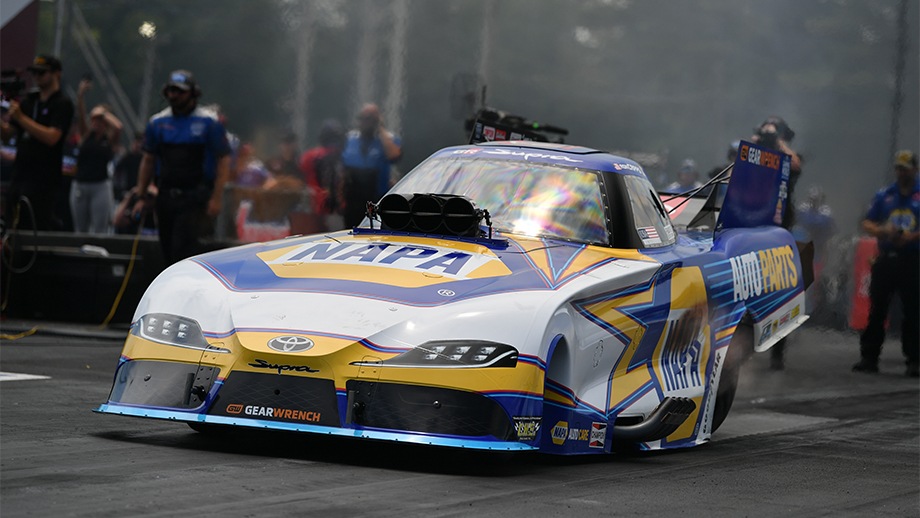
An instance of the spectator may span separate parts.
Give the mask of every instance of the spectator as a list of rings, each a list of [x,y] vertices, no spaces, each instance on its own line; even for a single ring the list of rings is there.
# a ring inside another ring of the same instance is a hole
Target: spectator
[[[0,131],[4,140],[15,135],[17,148],[6,206],[8,221],[12,221],[22,198],[28,199],[34,219],[30,220],[24,213],[20,223],[28,220],[27,226],[40,230],[54,230],[60,227],[54,215],[61,184],[63,149],[74,115],[74,104],[60,89],[62,69],[62,62],[52,55],[37,55],[29,69],[33,79],[39,90],[29,94],[21,103],[14,100],[9,102],[9,122],[3,122]]]
[[[314,212],[323,217],[327,230],[338,230],[346,227],[342,216],[343,204],[343,175],[341,155],[345,140],[345,134],[342,125],[336,120],[331,119],[323,122],[319,136],[319,145],[304,152],[300,159],[300,169],[313,197]]]
[[[665,191],[669,193],[680,194],[695,190],[702,187],[703,184],[699,181],[699,175],[695,161],[689,158],[684,160],[678,172],[678,180],[666,186]]]
[[[790,155],[790,175],[786,191],[787,197],[784,212],[782,216],[782,227],[791,231],[795,221],[795,208],[793,194],[795,186],[801,173],[802,159],[790,146],[795,134],[789,126],[782,118],[775,116],[770,116],[756,129],[752,141],[764,147]],[[771,355],[770,368],[774,370],[784,370],[784,352],[786,339],[784,338],[771,348]]]
[[[237,187],[252,188],[261,188],[269,178],[270,174],[266,166],[260,159],[256,157],[254,147],[249,143],[245,143],[240,146],[236,162],[237,167],[233,175],[234,179],[234,183]]]
[[[368,103],[363,106],[357,117],[358,128],[348,133],[342,156],[344,171],[344,222],[347,228],[357,226],[366,215],[366,201],[376,201],[389,189],[390,183],[391,164],[397,161],[402,156],[401,139],[385,128],[379,108],[376,104]]]
[[[113,193],[116,200],[123,200],[127,193],[137,185],[137,180],[138,172],[143,154],[142,149],[144,137],[143,131],[136,131],[134,135],[134,139],[130,148],[117,162],[114,169],[113,180]]]
[[[135,234],[140,232],[146,235],[157,235],[156,221],[152,213],[152,207],[145,207],[143,211],[139,213],[134,213],[134,207],[141,198],[137,193],[137,186],[130,188],[124,195],[116,209],[112,221],[115,233],[118,234]],[[155,199],[157,195],[157,187],[151,183],[148,188],[147,194],[149,198]]]
[[[284,175],[302,179],[302,175],[299,167],[298,160],[297,136],[293,132],[289,132],[284,135],[279,143],[279,154],[270,161],[273,162],[276,175]]]
[[[80,141],[78,149],[76,174],[70,190],[70,205],[73,216],[74,228],[76,232],[103,234],[111,233],[111,218],[114,207],[113,191],[109,175],[109,166],[119,149],[122,125],[119,119],[104,105],[96,105],[90,113],[90,122],[87,126],[84,96],[93,84],[89,79],[82,79],[79,85],[77,95],[77,125]]]
[[[202,251],[201,238],[213,232],[213,219],[221,210],[223,187],[229,176],[230,150],[226,131],[219,121],[215,112],[197,107],[202,92],[190,71],[178,70],[171,73],[161,92],[171,106],[150,118],[145,131],[144,152],[139,170],[137,192],[145,195],[135,204],[134,215],[140,215],[151,200],[147,192],[155,173],[158,192],[155,201],[155,212],[164,262],[167,266]]]
[[[809,189],[807,199],[796,208],[796,222],[791,232],[796,240],[803,243],[812,242],[814,247],[813,269],[814,273],[815,287],[805,293],[810,313],[814,317],[817,310],[827,302],[826,291],[827,281],[824,277],[828,251],[830,241],[836,233],[836,224],[830,207],[825,202],[825,196],[823,191],[820,187],[814,186]]]
[[[869,293],[870,301],[870,310],[868,323],[860,338],[861,360],[852,367],[855,372],[878,373],[878,360],[886,334],[885,325],[891,300],[895,292],[899,295],[903,312],[901,335],[902,349],[907,365],[906,376],[918,377],[918,362],[920,358],[920,311],[920,226],[920,183],[918,179],[918,159],[915,153],[904,150],[895,155],[896,182],[877,192],[861,225],[864,231],[878,239],[879,255],[872,267]]]

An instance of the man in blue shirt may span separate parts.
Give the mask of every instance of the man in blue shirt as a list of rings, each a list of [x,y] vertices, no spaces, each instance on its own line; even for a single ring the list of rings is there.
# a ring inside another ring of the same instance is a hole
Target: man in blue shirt
[[[920,228],[920,183],[918,179],[918,159],[915,153],[908,151],[899,151],[895,157],[896,181],[876,194],[862,224],[863,230],[878,239],[879,255],[871,270],[870,297],[870,311],[868,324],[860,338],[861,361],[853,366],[855,372],[878,373],[878,359],[885,336],[885,324],[891,300],[896,292],[899,296],[904,310],[901,333],[902,350],[907,362],[907,376],[918,377],[918,362],[920,358],[920,311]]]
[[[342,162],[345,174],[344,197],[344,222],[347,228],[351,228],[359,224],[365,215],[366,209],[366,202],[379,200],[389,189],[391,164],[397,161],[402,156],[401,140],[384,127],[378,105],[370,103],[364,105],[357,116],[358,128],[349,132],[342,155]]]
[[[171,106],[150,118],[145,130],[143,153],[138,175],[137,193],[145,193],[155,174],[158,191],[155,207],[159,236],[165,266],[204,251],[199,240],[213,230],[213,218],[220,212],[223,187],[229,176],[230,150],[225,130],[218,120],[218,113],[197,106],[201,91],[190,72],[178,69],[171,73],[161,92]],[[149,200],[145,196],[135,207],[134,214],[141,214]]]

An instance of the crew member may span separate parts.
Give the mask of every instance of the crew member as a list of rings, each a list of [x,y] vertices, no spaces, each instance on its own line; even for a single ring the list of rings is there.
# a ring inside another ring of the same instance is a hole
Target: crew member
[[[198,107],[201,91],[190,71],[177,70],[171,73],[161,92],[171,106],[152,117],[146,126],[142,158],[138,175],[137,193],[146,193],[155,173],[158,190],[155,208],[160,242],[166,266],[202,251],[201,238],[213,232],[213,219],[220,212],[223,187],[229,177],[230,149],[225,130],[219,121],[215,112]],[[134,213],[139,216],[150,199],[146,194],[135,206]]]
[[[878,373],[878,360],[885,337],[885,325],[892,297],[895,293],[899,294],[903,311],[901,334],[902,351],[906,359],[908,376],[918,377],[918,362],[920,358],[920,312],[920,234],[920,183],[918,179],[918,159],[915,153],[906,150],[898,152],[895,156],[896,181],[876,194],[861,225],[865,232],[877,238],[880,252],[872,267],[869,293],[870,299],[870,310],[868,324],[860,338],[861,360],[852,367],[855,372]]]
[[[378,201],[390,187],[391,164],[397,161],[402,155],[401,143],[400,139],[384,127],[379,107],[374,103],[364,104],[357,117],[358,129],[349,132],[342,155],[345,176],[344,189],[344,223],[348,229],[361,223],[366,211],[366,201]]]

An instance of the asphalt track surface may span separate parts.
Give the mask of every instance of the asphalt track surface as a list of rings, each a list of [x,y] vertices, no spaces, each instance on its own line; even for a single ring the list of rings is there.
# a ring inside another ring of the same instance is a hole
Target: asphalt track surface
[[[41,332],[21,339],[0,341],[0,371],[49,378],[16,380],[0,374],[0,512],[3,518],[25,516],[488,516],[516,517],[571,516],[920,516],[920,381],[904,376],[899,344],[888,342],[878,375],[852,374],[849,369],[859,353],[854,334],[809,328],[794,333],[788,346],[786,371],[768,371],[768,354],[757,355],[745,366],[734,409],[711,443],[690,450],[583,457],[555,457],[536,454],[501,455],[269,432],[231,433],[216,437],[195,433],[184,424],[97,414],[90,411],[106,400],[121,345],[116,338]]]

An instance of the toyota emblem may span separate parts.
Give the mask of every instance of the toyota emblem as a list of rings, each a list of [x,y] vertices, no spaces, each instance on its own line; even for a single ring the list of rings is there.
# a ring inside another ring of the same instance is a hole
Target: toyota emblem
[[[286,335],[275,337],[268,341],[268,347],[279,352],[290,353],[300,352],[308,350],[313,347],[314,342],[308,338],[294,335]]]

